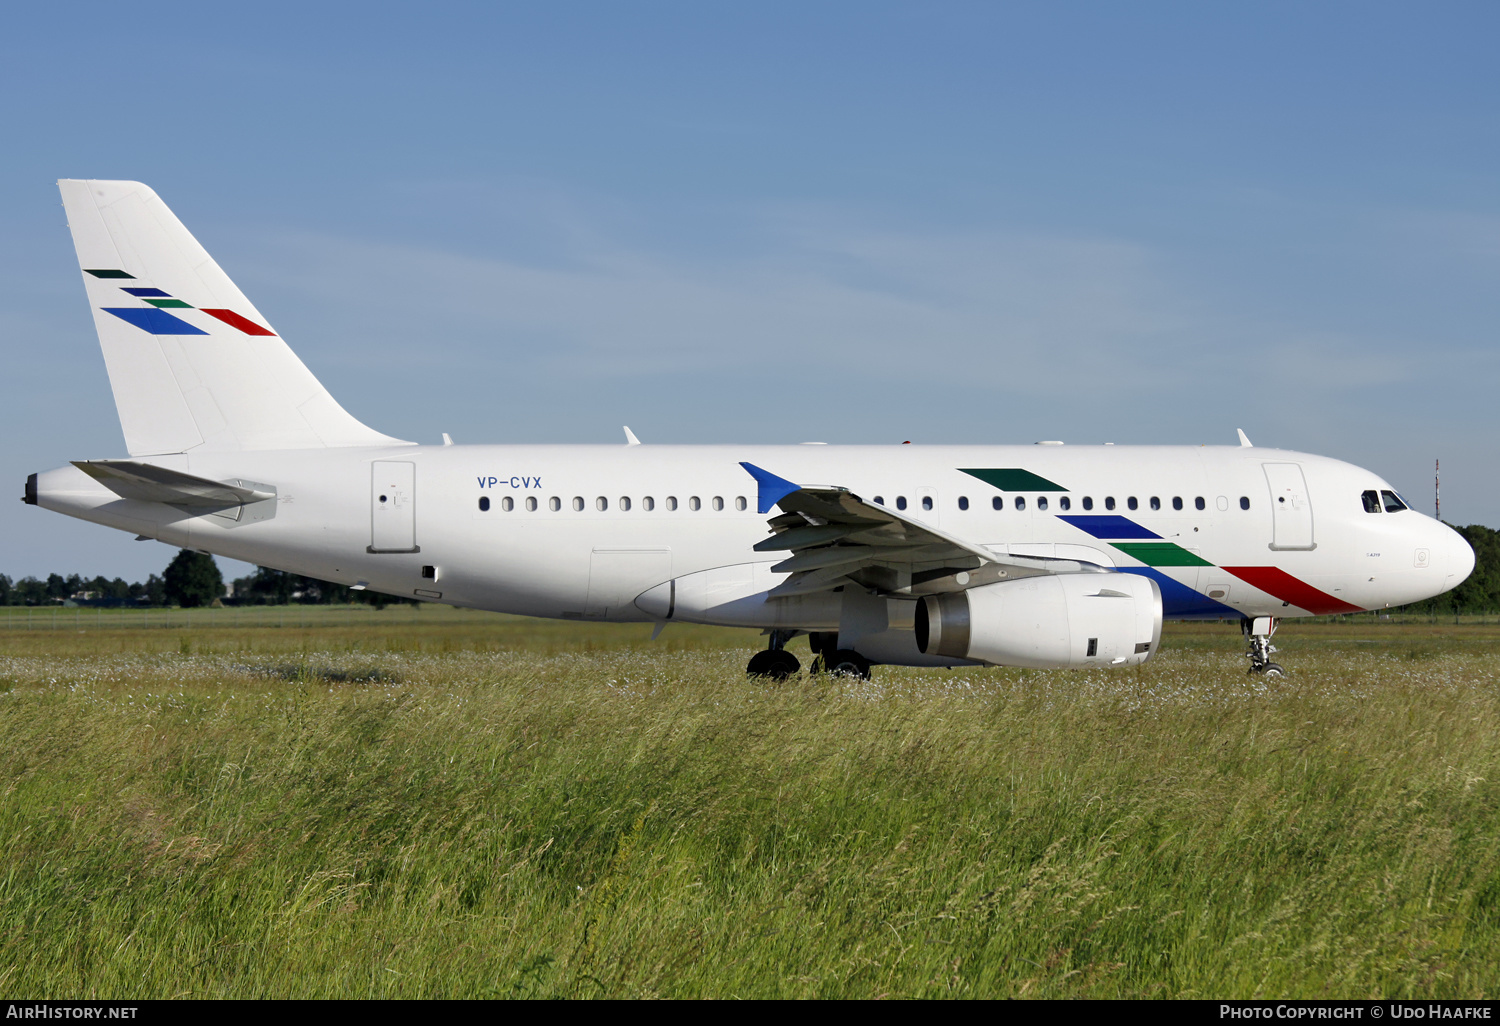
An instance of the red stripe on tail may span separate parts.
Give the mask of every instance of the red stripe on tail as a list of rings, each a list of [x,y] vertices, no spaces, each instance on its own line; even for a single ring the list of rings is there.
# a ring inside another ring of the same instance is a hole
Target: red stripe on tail
[[[262,336],[274,336],[275,333],[228,309],[219,309],[201,308],[203,312],[208,314],[228,324],[249,335]]]
[[[1364,611],[1361,607],[1346,602],[1319,590],[1276,567],[1226,567],[1222,569],[1277,598],[1315,614],[1323,615]]]

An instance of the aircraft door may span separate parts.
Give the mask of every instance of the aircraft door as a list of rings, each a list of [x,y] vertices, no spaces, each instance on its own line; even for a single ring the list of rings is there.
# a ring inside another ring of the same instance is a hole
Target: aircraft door
[[[407,553],[420,551],[415,539],[415,463],[403,461],[374,461],[372,465],[371,490],[371,542],[367,550],[372,553]]]
[[[941,519],[941,508],[937,489],[930,487],[918,487],[916,491],[914,509],[908,511],[914,518],[934,527],[940,527]]]
[[[1315,548],[1312,511],[1302,468],[1297,463],[1264,463],[1263,467],[1269,487],[1272,513],[1273,538],[1270,545],[1272,550],[1310,550]]]
[[[670,548],[594,548],[591,554],[589,583],[584,615],[588,618],[619,618],[627,613],[632,620],[641,616],[634,607],[635,598],[649,589],[670,579],[672,575],[672,554]]]

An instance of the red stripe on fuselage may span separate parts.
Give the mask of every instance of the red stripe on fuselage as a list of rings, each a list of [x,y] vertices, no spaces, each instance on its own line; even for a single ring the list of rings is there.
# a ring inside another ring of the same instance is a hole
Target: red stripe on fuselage
[[[1277,598],[1315,614],[1322,615],[1364,611],[1361,607],[1346,602],[1319,590],[1276,567],[1234,567],[1226,566],[1221,568],[1261,590]]]

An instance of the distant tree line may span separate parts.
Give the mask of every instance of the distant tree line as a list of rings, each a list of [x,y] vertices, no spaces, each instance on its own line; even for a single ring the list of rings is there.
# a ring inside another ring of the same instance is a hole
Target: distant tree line
[[[74,605],[78,606],[150,608],[172,606],[195,608],[215,605],[368,604],[381,608],[394,603],[418,604],[416,599],[403,599],[263,567],[248,576],[234,580],[232,588],[226,588],[216,561],[207,553],[181,549],[160,576],[151,574],[145,583],[127,583],[121,578],[109,579],[99,576],[89,580],[79,575],[50,574],[45,581],[32,576],[16,581],[0,573],[0,605],[24,606]]]
[[[260,566],[253,574],[234,580],[231,589],[226,589],[218,566],[210,554],[182,549],[160,575],[150,575],[145,583],[127,583],[120,578],[49,575],[45,581],[32,576],[16,581],[0,573],[0,605],[19,606],[63,605],[152,607],[175,606],[190,608],[213,605],[327,605],[361,603],[379,608],[398,603],[420,604],[416,600],[362,590]],[[1477,524],[1455,529],[1472,545],[1476,556],[1475,570],[1459,587],[1438,597],[1403,607],[1406,612],[1439,614],[1500,614],[1500,531]]]
[[[401,598],[367,590],[359,590],[309,577],[259,566],[252,575],[234,580],[232,603],[242,605],[285,605],[289,604],[326,605],[357,603],[370,604],[380,609],[390,604],[420,604],[415,598]]]
[[[0,574],[0,605],[17,606],[39,606],[72,603],[102,606],[157,606],[167,604],[163,580],[157,575],[150,575],[145,583],[128,583],[121,578],[110,580],[102,576],[86,580],[76,573],[68,576],[52,573],[44,580],[32,576],[13,581],[8,575]]]

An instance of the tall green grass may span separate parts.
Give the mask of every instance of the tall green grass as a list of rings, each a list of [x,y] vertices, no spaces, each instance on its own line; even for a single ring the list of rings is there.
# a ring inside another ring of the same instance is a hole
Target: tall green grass
[[[1143,669],[1116,673],[878,669],[875,683],[807,677],[779,687],[745,681],[745,635],[681,631],[673,648],[642,645],[639,629],[578,628],[528,645],[526,626],[510,621],[484,634],[292,637],[274,632],[65,638],[66,645],[18,632],[0,662],[0,992],[24,997],[827,996],[1493,996],[1500,964],[1500,699],[1490,647],[1402,635],[1397,645],[1316,644],[1288,643],[1289,679],[1247,679],[1232,631],[1191,632]]]

